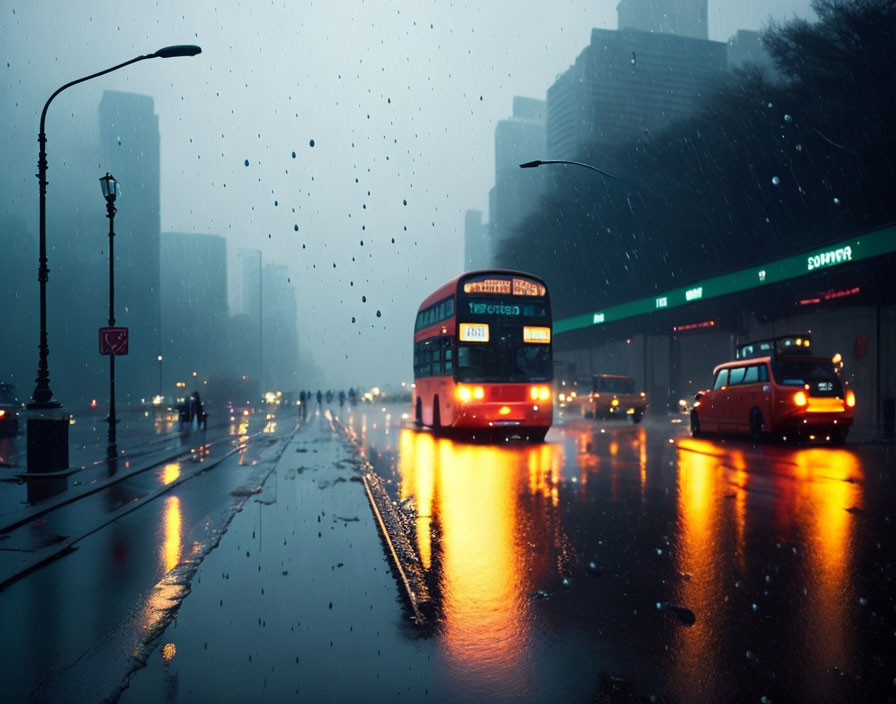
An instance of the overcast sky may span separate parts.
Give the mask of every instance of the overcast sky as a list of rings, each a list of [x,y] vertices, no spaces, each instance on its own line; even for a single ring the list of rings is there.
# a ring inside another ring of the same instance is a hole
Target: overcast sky
[[[262,249],[266,260],[287,264],[298,293],[300,340],[333,384],[409,381],[412,322],[419,300],[462,268],[463,212],[470,207],[485,211],[494,176],[493,134],[496,122],[509,115],[514,94],[543,98],[548,87],[588,43],[591,27],[616,29],[616,0],[454,2],[425,0],[281,2],[133,2],[2,0],[0,7],[0,105],[13,106],[3,141],[14,159],[3,166],[7,210],[33,200],[31,231],[37,232],[36,135],[42,102],[62,83],[170,44],[196,43],[204,50],[198,57],[144,62],[70,90],[55,101],[46,125],[51,140],[70,124],[96,131],[96,106],[105,88],[152,95],[161,124],[162,230],[226,234],[232,255],[241,247]],[[809,15],[809,0],[709,0],[709,38],[724,41],[739,28],[759,29],[772,14],[779,19]]]

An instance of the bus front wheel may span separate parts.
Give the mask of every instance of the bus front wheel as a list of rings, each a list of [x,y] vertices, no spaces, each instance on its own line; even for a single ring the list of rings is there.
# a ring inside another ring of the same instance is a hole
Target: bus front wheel
[[[433,399],[433,412],[432,429],[437,430],[441,428],[440,412],[439,403],[439,398],[437,394]]]

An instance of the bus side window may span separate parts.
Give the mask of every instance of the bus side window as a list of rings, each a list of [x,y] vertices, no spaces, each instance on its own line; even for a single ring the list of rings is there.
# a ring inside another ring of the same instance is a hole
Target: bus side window
[[[444,369],[444,374],[449,375],[453,375],[453,350],[451,346],[451,339],[447,337],[442,337]]]
[[[715,390],[719,389],[723,386],[728,386],[729,369],[722,369],[718,374],[715,381],[713,388]]]
[[[754,366],[747,367],[745,375],[742,383],[747,384],[758,383],[759,379],[759,366],[754,365]]]
[[[442,375],[442,348],[440,342],[434,342],[431,352],[432,357],[431,376],[438,376]]]
[[[759,371],[759,380],[764,383],[769,381],[768,368],[766,364],[763,364],[758,367]]]
[[[446,302],[446,317],[453,317],[455,312],[454,307],[454,299],[452,298]]]

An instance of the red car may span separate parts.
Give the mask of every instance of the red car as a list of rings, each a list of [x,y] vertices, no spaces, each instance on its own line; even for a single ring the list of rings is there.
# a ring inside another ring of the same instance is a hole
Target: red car
[[[748,434],[757,441],[767,434],[808,440],[825,439],[839,445],[844,441],[852,424],[856,402],[855,394],[843,383],[831,358],[813,356],[810,335],[794,335],[755,342],[739,346],[736,360],[715,367],[713,388],[698,393],[691,412],[691,432],[695,436],[706,433],[733,434]]]

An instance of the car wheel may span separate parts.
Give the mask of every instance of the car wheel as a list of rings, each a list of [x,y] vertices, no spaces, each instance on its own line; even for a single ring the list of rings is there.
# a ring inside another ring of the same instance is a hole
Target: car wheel
[[[690,416],[690,427],[691,433],[694,438],[699,437],[701,433],[699,417],[696,411],[692,410]]]
[[[763,417],[761,411],[757,408],[753,408],[750,413],[749,424],[751,438],[755,443],[760,441],[765,430]]]

